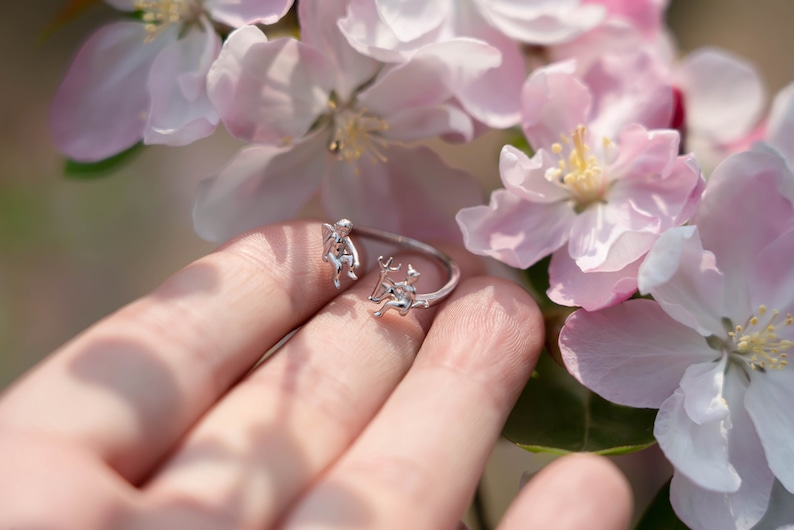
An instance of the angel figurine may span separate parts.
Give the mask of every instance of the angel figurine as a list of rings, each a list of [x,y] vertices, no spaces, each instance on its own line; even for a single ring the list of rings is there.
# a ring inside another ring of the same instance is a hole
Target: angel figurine
[[[342,219],[332,225],[324,223],[322,227],[324,243],[323,248],[323,262],[330,262],[333,267],[333,282],[336,288],[340,289],[340,283],[339,278],[344,266],[347,265],[347,275],[354,280],[358,279],[356,272],[360,265],[358,253],[349,235],[352,230],[352,222],[346,219]]]

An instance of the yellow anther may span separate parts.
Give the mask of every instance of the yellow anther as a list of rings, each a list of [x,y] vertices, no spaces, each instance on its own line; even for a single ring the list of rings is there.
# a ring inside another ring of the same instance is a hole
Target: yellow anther
[[[553,153],[558,154],[562,152],[562,145],[559,143],[553,143],[551,147]]]

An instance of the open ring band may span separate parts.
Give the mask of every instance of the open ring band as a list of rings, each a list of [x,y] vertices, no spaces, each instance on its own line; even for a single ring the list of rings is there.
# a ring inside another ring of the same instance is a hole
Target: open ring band
[[[378,260],[381,271],[379,281],[369,298],[372,302],[384,304],[373,314],[380,318],[388,309],[394,309],[404,316],[412,309],[418,307],[426,308],[438,304],[451,294],[458,284],[461,274],[460,268],[448,255],[425,243],[409,237],[370,227],[354,226],[348,219],[341,219],[332,225],[323,223],[323,261],[329,262],[333,268],[333,281],[336,287],[340,288],[339,277],[346,266],[348,276],[353,279],[357,279],[357,271],[360,265],[358,252],[350,236],[357,235],[416,250],[436,258],[443,266],[448,276],[447,282],[439,289],[430,293],[418,294],[415,285],[420,275],[409,263],[405,280],[395,281],[388,274],[400,270],[402,263],[392,267],[393,257],[384,262],[382,255]]]

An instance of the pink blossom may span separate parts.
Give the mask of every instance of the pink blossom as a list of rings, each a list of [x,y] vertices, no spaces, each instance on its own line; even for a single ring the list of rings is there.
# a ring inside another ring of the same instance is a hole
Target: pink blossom
[[[781,157],[769,149],[732,155],[713,171],[692,226],[673,228],[659,238],[639,269],[639,290],[655,300],[635,299],[591,314],[580,309],[568,318],[560,336],[560,346],[567,369],[585,385],[607,399],[627,406],[659,408],[654,434],[675,469],[670,499],[679,517],[693,529],[752,528],[766,512],[775,480],[783,486],[776,501],[790,506],[794,500],[794,417],[787,408],[794,398],[794,372],[787,362],[787,352],[794,344],[794,204],[794,175]]]
[[[72,159],[83,161],[102,160],[124,150],[141,141],[152,144],[184,145],[211,134],[219,120],[206,95],[206,74],[220,51],[221,42],[212,25],[213,20],[233,27],[253,23],[272,23],[284,16],[293,0],[106,0],[115,8],[126,11],[142,10],[142,20],[111,23],[99,29],[80,49],[53,101],[51,124],[53,139],[60,150]]]
[[[649,55],[602,58],[582,80],[575,75],[576,65],[568,61],[538,70],[530,76],[523,90],[523,129],[536,154],[531,158],[509,145],[502,149],[499,169],[505,188],[493,192],[489,205],[463,209],[457,216],[467,248],[474,253],[494,257],[512,266],[525,269],[551,253],[549,297],[559,304],[580,306],[593,310],[620,302],[636,291],[637,273],[641,261],[663,230],[685,223],[697,203],[704,181],[692,156],[678,156],[679,138],[677,131],[645,129],[668,123],[671,110],[671,92]]]
[[[467,173],[449,168],[427,148],[405,149],[399,144],[436,136],[467,141],[474,135],[474,123],[455,100],[456,91],[477,79],[482,73],[500,64],[498,51],[481,41],[461,39],[425,46],[404,63],[388,65],[362,55],[350,47],[337,28],[336,20],[345,13],[346,3],[302,0],[298,10],[303,40],[283,39],[268,41],[257,27],[243,27],[230,35],[208,77],[208,93],[227,129],[237,138],[259,145],[245,149],[217,176],[204,183],[194,210],[195,226],[202,237],[219,241],[258,225],[294,217],[320,189],[322,203],[330,217],[348,217],[356,222],[428,238],[460,238],[452,217],[459,207],[479,202],[480,192]]]

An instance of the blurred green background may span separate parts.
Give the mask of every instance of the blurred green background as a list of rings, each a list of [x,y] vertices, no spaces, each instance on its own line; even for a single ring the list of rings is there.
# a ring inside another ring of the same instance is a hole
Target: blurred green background
[[[66,0],[40,0],[33,2],[0,2],[0,62],[3,72],[0,88],[0,321],[0,390],[58,346],[92,323],[159,284],[168,274],[214,248],[194,235],[191,225],[192,200],[199,180],[219,169],[240,145],[223,133],[184,148],[148,147],[118,174],[95,181],[66,180],[62,173],[64,161],[49,140],[47,121],[49,103],[80,42],[91,30],[114,15],[108,7],[97,7],[47,40],[39,43],[42,32]],[[667,18],[683,52],[704,45],[722,46],[754,61],[765,75],[770,95],[794,78],[794,31],[794,3],[789,0],[674,0]],[[497,450],[487,475],[489,510],[501,514],[523,470],[536,468],[543,461],[505,444]],[[498,135],[487,135],[475,150],[468,146],[443,149],[452,164],[474,169],[486,183],[497,183],[497,158],[501,140]],[[666,477],[667,467],[651,453],[617,460],[638,483],[638,503],[643,503]]]

